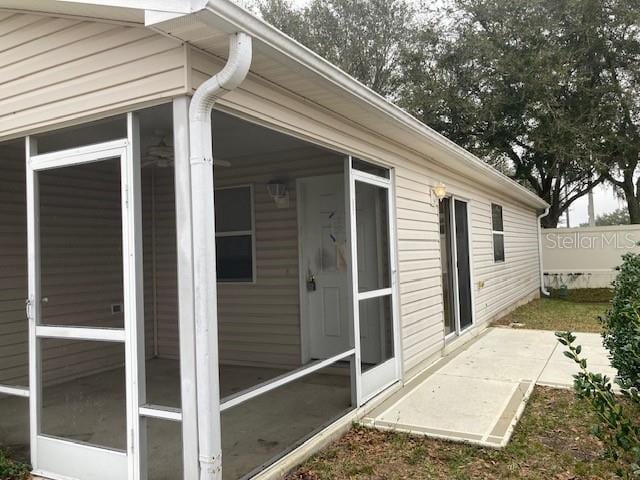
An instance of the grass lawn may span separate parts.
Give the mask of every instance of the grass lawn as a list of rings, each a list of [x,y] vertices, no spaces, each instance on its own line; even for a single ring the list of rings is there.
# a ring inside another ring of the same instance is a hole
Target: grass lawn
[[[24,480],[30,477],[29,476],[30,468],[25,464],[10,458],[9,453],[0,448],[0,480]]]
[[[477,447],[468,445],[356,427],[345,436],[311,459],[289,476],[287,480],[372,479],[514,479],[562,480],[613,479],[615,464],[603,457],[603,446],[589,433],[595,419],[587,404],[576,399],[573,392],[542,387],[536,387],[509,445],[501,450]]]
[[[559,331],[592,332],[600,333],[601,327],[598,318],[605,313],[609,305],[608,303],[584,303],[561,299],[547,298],[540,298],[518,308],[510,314],[495,322],[494,325],[503,325],[507,326],[517,323],[517,328],[537,329]]]

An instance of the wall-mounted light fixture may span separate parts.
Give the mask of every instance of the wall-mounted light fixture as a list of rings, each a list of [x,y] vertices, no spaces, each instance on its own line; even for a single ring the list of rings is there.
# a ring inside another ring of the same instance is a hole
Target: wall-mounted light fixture
[[[440,201],[446,196],[447,192],[446,186],[441,182],[438,182],[431,190],[431,201],[432,205],[433,205],[437,204],[435,203]]]
[[[289,208],[289,193],[286,185],[283,181],[279,180],[272,180],[267,183],[267,191],[270,197],[274,202],[277,207],[283,209]]]

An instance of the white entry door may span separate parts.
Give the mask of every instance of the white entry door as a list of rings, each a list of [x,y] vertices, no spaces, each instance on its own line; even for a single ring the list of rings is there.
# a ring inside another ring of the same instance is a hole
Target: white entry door
[[[37,155],[35,141],[27,139],[27,193],[29,294],[26,313],[29,319],[31,442],[32,466],[36,474],[52,478],[106,480],[136,480],[141,478],[140,451],[144,451],[138,408],[144,401],[144,355],[142,345],[141,221],[139,159],[126,139],[63,151]],[[92,383],[100,372],[114,381],[106,383]]]
[[[349,315],[348,260],[349,251],[345,226],[345,201],[344,178],[341,174],[298,179],[297,183],[300,278],[302,323],[303,327],[303,361],[329,358],[350,349],[351,323]]]

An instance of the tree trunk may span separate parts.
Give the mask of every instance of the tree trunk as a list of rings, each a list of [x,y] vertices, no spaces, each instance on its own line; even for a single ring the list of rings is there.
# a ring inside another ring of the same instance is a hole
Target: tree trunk
[[[630,224],[640,224],[640,200],[638,197],[632,196],[627,195],[625,191],[626,202],[627,201],[628,208],[630,219]]]
[[[561,216],[562,216],[562,212],[560,210],[557,206],[552,205],[549,210],[549,214],[541,219],[541,226],[544,228],[557,228],[558,223]]]
[[[622,189],[623,190],[628,209],[631,224],[640,224],[640,199],[636,192],[633,176],[633,172],[629,173],[625,172]]]

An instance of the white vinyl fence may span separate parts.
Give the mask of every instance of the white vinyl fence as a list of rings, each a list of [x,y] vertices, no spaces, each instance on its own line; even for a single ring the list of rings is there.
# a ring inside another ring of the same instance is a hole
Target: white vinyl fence
[[[565,286],[570,289],[583,288],[596,288],[609,287],[616,276],[616,267],[621,264],[623,254],[631,251],[640,252],[640,248],[637,244],[640,240],[640,225],[623,225],[625,226],[543,229],[542,234],[543,256],[545,279],[545,286],[553,288],[559,288]]]

